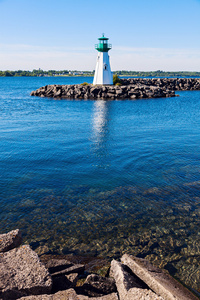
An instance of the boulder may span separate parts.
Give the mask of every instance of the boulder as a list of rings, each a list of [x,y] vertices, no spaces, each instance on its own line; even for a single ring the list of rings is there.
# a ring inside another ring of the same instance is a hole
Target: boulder
[[[195,296],[184,287],[167,273],[149,263],[147,260],[139,258],[129,255],[125,254],[121,259],[122,263],[129,267],[135,275],[139,277],[143,281],[158,295],[164,298],[162,299],[169,300],[179,299],[182,300],[197,300],[197,297]]]
[[[138,97],[134,94],[132,94],[130,97],[130,99],[134,100]]]
[[[21,233],[18,229],[11,231],[6,234],[0,234],[0,252],[4,252],[8,251],[12,249],[20,246],[22,242],[22,238]]]
[[[77,274],[84,272],[85,266],[81,264],[74,264],[69,261],[61,259],[50,259],[45,265],[48,269],[52,277],[54,276],[58,276],[66,274],[75,273],[79,273]]]
[[[47,294],[51,292],[52,284],[52,280],[50,275],[48,271],[45,267],[40,261],[37,254],[27,245],[25,245],[18,248],[13,249],[7,252],[0,253],[0,299],[16,299],[20,297],[30,295]]]
[[[111,99],[114,98],[115,98],[115,94],[110,92],[110,90],[107,94],[107,97]]]
[[[95,95],[97,95],[100,90],[100,87],[96,88],[98,87],[92,87],[90,90],[91,93]]]
[[[103,277],[95,274],[90,274],[92,275],[87,276],[85,283],[84,282],[83,286],[77,288],[76,290],[78,293],[86,295],[92,297],[97,297],[105,295],[110,294],[117,291],[115,283],[115,280],[112,278]]]
[[[78,278],[78,275],[80,274],[76,273],[71,273],[73,274],[65,275],[65,276],[71,283],[74,287],[75,286],[77,282]]]
[[[69,280],[68,279],[65,275],[61,275],[63,276],[57,276],[52,278],[53,284],[52,289],[52,293],[57,293],[55,292],[66,290],[70,288],[73,288],[75,285]]]
[[[75,287],[78,279],[78,273],[74,273],[67,275],[55,276],[51,279],[53,280],[52,293],[53,293]]]
[[[69,290],[61,291],[60,291],[54,294],[48,295],[47,294],[43,295],[31,296],[25,297],[21,297],[20,300],[79,300],[79,299],[76,293],[73,289],[67,289]]]
[[[117,260],[113,260],[111,263],[110,276],[113,276],[115,280],[120,300],[140,300],[144,299],[155,300],[163,300],[163,298],[158,296],[150,290],[146,284],[145,284],[133,274],[130,274],[126,269],[126,265],[125,267],[122,263],[115,261]]]
[[[77,295],[74,289],[67,289],[69,290],[61,291],[60,291],[52,295],[43,295],[24,297],[20,298],[20,300],[118,300],[118,297],[116,293],[114,293],[100,297],[93,297],[89,298],[88,296],[81,295]]]

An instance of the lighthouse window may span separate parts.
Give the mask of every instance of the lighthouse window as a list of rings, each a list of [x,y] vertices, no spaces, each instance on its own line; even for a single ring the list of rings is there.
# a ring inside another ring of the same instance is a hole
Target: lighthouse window
[[[104,69],[107,70],[107,65],[104,65]]]

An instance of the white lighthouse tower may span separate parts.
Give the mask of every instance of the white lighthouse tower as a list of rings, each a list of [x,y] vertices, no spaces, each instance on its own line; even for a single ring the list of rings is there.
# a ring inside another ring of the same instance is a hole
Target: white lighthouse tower
[[[93,85],[112,85],[113,83],[113,77],[110,66],[108,51],[112,48],[112,44],[108,44],[108,38],[104,37],[104,33],[99,39],[98,37],[99,43],[95,45],[95,49],[98,50],[98,54],[97,59],[95,73],[93,83]]]

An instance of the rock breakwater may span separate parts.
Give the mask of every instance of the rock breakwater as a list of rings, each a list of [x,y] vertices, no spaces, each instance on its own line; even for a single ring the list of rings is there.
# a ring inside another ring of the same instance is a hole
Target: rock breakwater
[[[148,86],[154,86],[162,88],[164,88],[171,91],[192,90],[200,90],[200,78],[150,78],[129,78],[127,79],[122,79],[123,84],[126,85],[133,85],[142,84]]]
[[[155,78],[151,79],[135,78],[131,78],[127,79],[121,79],[121,85],[95,86],[91,84],[63,85],[47,85],[36,90],[31,92],[31,96],[47,97],[59,99],[90,99],[94,100],[101,99],[105,100],[126,99],[137,100],[135,99],[151,98],[172,97],[176,96],[174,91],[185,90],[200,90],[200,79],[192,78]]]

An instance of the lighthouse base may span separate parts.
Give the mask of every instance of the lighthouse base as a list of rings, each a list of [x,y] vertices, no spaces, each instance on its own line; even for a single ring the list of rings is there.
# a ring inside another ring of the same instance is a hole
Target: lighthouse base
[[[93,85],[112,85],[113,83],[113,77],[110,66],[109,57],[108,52],[98,52],[96,67],[95,72],[93,83]]]

